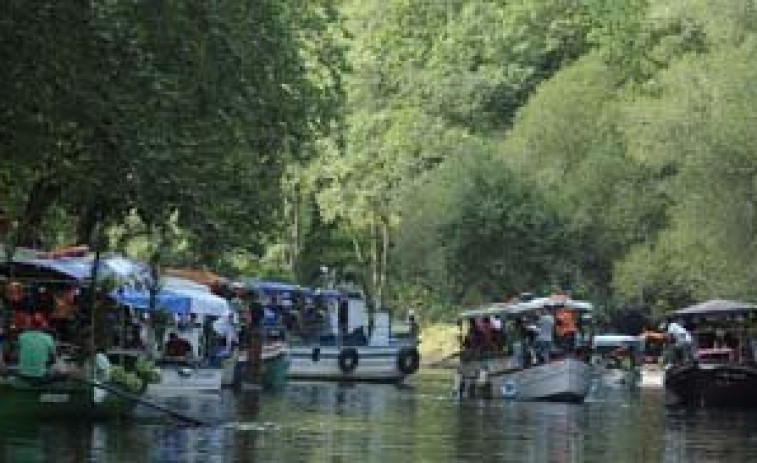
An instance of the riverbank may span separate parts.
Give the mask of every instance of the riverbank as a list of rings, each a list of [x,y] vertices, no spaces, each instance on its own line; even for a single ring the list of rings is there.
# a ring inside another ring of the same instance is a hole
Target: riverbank
[[[458,325],[446,323],[435,323],[422,327],[421,333],[421,341],[419,347],[423,367],[450,367],[455,360],[453,355],[459,350],[458,341]]]

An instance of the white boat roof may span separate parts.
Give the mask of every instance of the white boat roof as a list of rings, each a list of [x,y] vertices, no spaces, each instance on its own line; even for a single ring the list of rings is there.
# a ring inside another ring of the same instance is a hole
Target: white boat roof
[[[643,338],[639,336],[635,336],[618,334],[605,334],[601,335],[597,335],[593,336],[592,341],[592,345],[596,347],[601,346],[620,346],[626,344],[633,343],[637,343],[642,342]]]
[[[591,312],[594,306],[590,302],[561,297],[542,297],[523,302],[497,303],[493,303],[464,311],[460,314],[458,318],[463,319],[489,317],[494,317],[496,316],[501,318],[517,316],[535,312],[544,308],[566,307],[574,310],[578,312]]]
[[[757,305],[748,302],[729,300],[713,299],[690,306],[667,314],[668,319],[682,316],[702,315],[707,316],[724,316],[736,314],[742,314],[757,311]]]

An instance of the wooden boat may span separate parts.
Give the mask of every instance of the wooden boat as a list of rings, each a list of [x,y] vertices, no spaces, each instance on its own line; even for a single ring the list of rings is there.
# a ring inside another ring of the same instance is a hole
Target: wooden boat
[[[457,396],[463,398],[498,398],[512,400],[535,400],[582,403],[590,389],[592,374],[590,366],[577,348],[566,350],[555,350],[549,361],[543,363],[523,362],[524,354],[523,350],[524,340],[514,326],[533,316],[541,310],[556,307],[573,311],[579,316],[588,317],[592,308],[591,303],[564,298],[540,298],[525,302],[494,304],[463,312],[459,318],[461,327],[463,321],[475,322],[486,319],[498,318],[502,323],[502,345],[473,351],[461,345],[460,365],[455,375],[454,391]],[[584,341],[578,340],[576,346],[580,345]]]
[[[78,420],[85,419],[101,419],[121,417],[130,414],[137,402],[128,397],[141,395],[144,390],[137,394],[121,389],[118,385],[110,383],[105,385],[111,390],[106,390],[79,380],[62,380],[41,384],[35,384],[16,376],[1,376],[0,381],[0,417],[24,419],[53,419],[70,418]],[[117,391],[123,391],[120,395]]]
[[[757,347],[754,329],[757,325],[757,305],[745,302],[724,300],[711,300],[668,314],[668,320],[679,320],[685,325],[690,327],[696,349],[692,359],[677,360],[667,365],[664,375],[664,386],[672,403],[690,406],[726,406],[757,407],[757,366],[754,348]]]

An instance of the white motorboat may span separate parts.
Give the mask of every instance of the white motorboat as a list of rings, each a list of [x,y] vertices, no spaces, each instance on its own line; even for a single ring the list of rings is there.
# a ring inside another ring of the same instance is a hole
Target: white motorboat
[[[411,346],[395,345],[378,346],[374,345],[358,346],[338,346],[314,345],[291,347],[290,352],[291,365],[290,363],[289,377],[293,379],[311,379],[394,382],[401,380],[417,371],[420,359],[417,349]]]
[[[494,318],[501,324],[496,335],[487,334],[486,339],[500,339],[483,346],[461,346],[460,364],[455,375],[454,393],[461,398],[495,398],[515,400],[540,400],[578,403],[583,402],[590,389],[593,373],[581,350],[582,333],[577,333],[577,340],[573,341],[570,348],[554,348],[549,359],[533,361],[530,349],[522,349],[528,343],[516,327],[523,326],[540,311],[560,310],[573,312],[576,316],[588,319],[592,306],[586,302],[561,297],[535,299],[525,302],[494,304],[464,312],[459,316],[461,324],[465,320],[472,326],[478,326],[479,321],[486,321],[487,327]]]
[[[357,294],[342,296],[329,306],[326,316],[328,319],[325,325],[332,328],[321,332],[316,340],[295,342],[290,345],[289,353],[290,359],[289,375],[290,379],[313,380],[366,381],[393,382],[400,381],[416,372],[420,365],[420,357],[414,336],[399,336],[392,334],[389,314],[381,311],[374,314],[373,329],[369,336],[365,335],[369,322],[364,300]]]
[[[588,393],[591,381],[591,373],[589,365],[585,362],[572,358],[565,358],[547,363],[524,368],[490,369],[492,365],[483,365],[479,368],[467,368],[458,372],[456,380],[456,390],[461,397],[471,397],[494,398],[517,400],[536,400],[578,403],[582,402]]]

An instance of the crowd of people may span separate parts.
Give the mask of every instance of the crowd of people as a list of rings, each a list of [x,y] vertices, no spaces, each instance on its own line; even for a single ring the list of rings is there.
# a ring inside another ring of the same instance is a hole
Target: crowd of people
[[[580,331],[580,318],[576,312],[560,305],[546,307],[532,313],[520,315],[506,320],[499,316],[484,316],[476,318],[469,318],[467,330],[462,342],[462,354],[468,358],[478,358],[490,356],[513,355],[518,358],[523,366],[548,362],[553,354],[574,352],[577,347],[577,342]]]

